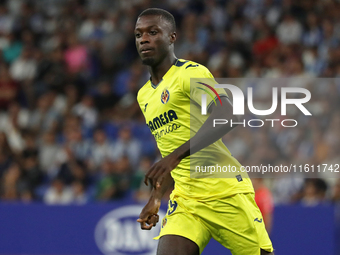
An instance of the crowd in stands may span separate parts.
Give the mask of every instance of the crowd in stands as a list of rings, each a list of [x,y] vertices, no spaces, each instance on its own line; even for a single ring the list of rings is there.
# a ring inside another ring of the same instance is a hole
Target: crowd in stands
[[[141,201],[148,198],[150,190],[143,182],[145,173],[160,156],[157,147],[136,100],[137,91],[149,78],[147,68],[142,65],[135,47],[134,27],[138,14],[148,7],[159,7],[170,11],[176,19],[178,38],[175,47],[177,57],[194,61],[207,66],[215,77],[242,78],[288,78],[307,79],[336,78],[340,76],[340,2],[335,0],[237,0],[233,1],[223,0],[118,0],[114,1],[94,0],[9,0],[0,2],[0,201],[42,201],[49,204],[87,203],[97,201],[105,202],[128,197]],[[298,111],[294,117],[300,121],[296,128],[287,129],[266,127],[260,128],[239,127],[223,138],[233,155],[244,165],[270,164],[274,165],[307,164],[340,164],[340,82],[335,79],[329,84],[318,83],[307,88],[312,92],[313,108],[313,118],[303,118]],[[307,206],[340,202],[340,172],[308,178],[293,175],[288,178],[275,178],[263,180],[271,191],[276,204],[300,203]],[[259,85],[254,90],[265,104],[271,103],[271,93]]]

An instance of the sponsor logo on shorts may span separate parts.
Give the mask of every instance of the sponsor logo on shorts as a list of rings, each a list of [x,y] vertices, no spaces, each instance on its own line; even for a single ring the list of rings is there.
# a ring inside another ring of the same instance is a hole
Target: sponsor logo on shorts
[[[260,223],[262,223],[262,219],[258,220],[260,219],[256,218],[253,220],[256,221]]]

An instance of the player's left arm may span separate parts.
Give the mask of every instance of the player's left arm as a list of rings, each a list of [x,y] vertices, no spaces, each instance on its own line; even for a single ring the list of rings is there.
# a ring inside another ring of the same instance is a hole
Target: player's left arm
[[[222,104],[211,104],[208,110],[210,113],[210,115],[205,122],[194,136],[185,143],[179,147],[171,153],[155,164],[153,166],[148,172],[145,177],[145,183],[147,184],[149,179],[151,181],[153,186],[156,188],[162,187],[161,186],[165,176],[175,168],[179,164],[181,160],[197,152],[215,142],[221,138],[235,127],[235,125],[232,126],[228,125],[219,125],[213,126],[214,119],[222,119],[231,120],[234,122],[238,122],[238,117],[232,114],[233,110],[232,104],[227,97],[221,97]]]

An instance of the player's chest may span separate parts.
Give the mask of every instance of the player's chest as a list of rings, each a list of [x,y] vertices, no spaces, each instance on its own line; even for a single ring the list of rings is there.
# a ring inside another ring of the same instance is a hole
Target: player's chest
[[[166,122],[167,122],[166,118],[174,112],[177,116],[188,104],[189,107],[189,99],[185,95],[182,90],[180,84],[176,82],[169,84],[162,84],[162,81],[156,88],[152,88],[144,99],[141,106],[146,120],[151,120],[158,116],[164,116]]]

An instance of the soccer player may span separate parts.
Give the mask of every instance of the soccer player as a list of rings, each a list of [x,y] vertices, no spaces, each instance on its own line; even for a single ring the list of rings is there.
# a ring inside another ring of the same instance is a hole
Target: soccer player
[[[176,40],[175,23],[174,17],[168,12],[161,9],[152,8],[144,11],[138,17],[135,28],[135,34],[136,46],[143,63],[148,66],[151,76],[149,81],[142,87],[138,93],[137,99],[149,127],[157,142],[158,147],[162,155],[162,159],[151,167],[145,178],[146,185],[149,180],[154,187],[150,199],[143,209],[137,221],[141,223],[141,229],[150,230],[158,221],[158,212],[163,194],[175,182],[175,187],[170,197],[167,214],[163,220],[160,235],[156,238],[160,238],[157,253],[159,255],[196,255],[201,253],[212,237],[231,251],[233,255],[250,255],[273,254],[273,248],[265,228],[261,213],[254,200],[254,190],[250,180],[246,174],[239,171],[232,177],[224,178],[204,178],[202,174],[197,178],[191,178],[190,174],[194,172],[192,160],[202,165],[207,162],[224,166],[241,167],[240,163],[234,158],[222,142],[221,137],[232,129],[227,125],[212,126],[213,119],[231,119],[238,121],[232,114],[232,107],[224,90],[217,88],[216,105],[214,97],[207,100],[207,115],[201,115],[201,99],[207,88],[211,88],[205,79],[214,79],[207,68],[194,62],[176,58],[174,51],[174,44]],[[205,82],[195,82],[195,86],[190,86],[191,78],[201,79]],[[199,157],[194,157],[197,153],[203,151]]]

